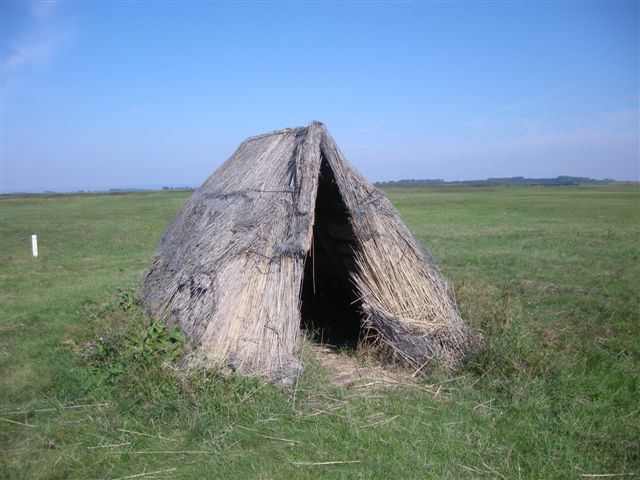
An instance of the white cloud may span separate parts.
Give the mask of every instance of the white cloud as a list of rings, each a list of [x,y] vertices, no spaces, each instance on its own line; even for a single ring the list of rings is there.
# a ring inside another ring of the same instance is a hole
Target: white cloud
[[[52,12],[58,4],[58,0],[43,0],[32,2],[29,6],[29,12],[36,20],[41,21],[47,21],[49,18]]]
[[[60,48],[63,42],[64,36],[54,25],[53,18],[58,2],[54,0],[34,2],[28,5],[28,12],[32,20],[30,28],[8,42],[8,54],[3,60],[1,66],[3,81],[2,97],[6,96],[9,90],[15,89],[20,74],[27,69],[44,64],[51,59]]]
[[[5,74],[15,73],[20,70],[26,67],[41,64],[50,58],[56,51],[60,43],[57,36],[48,32],[40,32],[36,33],[30,33],[22,36],[16,41],[12,43],[11,52],[1,66]]]

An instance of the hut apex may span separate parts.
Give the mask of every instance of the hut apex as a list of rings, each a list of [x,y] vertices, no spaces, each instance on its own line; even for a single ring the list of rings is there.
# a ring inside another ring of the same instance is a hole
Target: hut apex
[[[313,122],[307,127],[287,129],[250,138],[193,193],[166,232],[143,284],[143,298],[148,311],[183,329],[190,349],[189,364],[203,366],[225,366],[238,373],[264,375],[287,385],[303,371],[299,356],[304,329],[316,329],[328,343],[356,342],[365,336],[375,339],[390,357],[416,370],[431,361],[451,366],[463,359],[470,343],[470,331],[460,318],[446,282],[432,260],[410,233],[385,195],[364,179],[344,157],[322,123]]]

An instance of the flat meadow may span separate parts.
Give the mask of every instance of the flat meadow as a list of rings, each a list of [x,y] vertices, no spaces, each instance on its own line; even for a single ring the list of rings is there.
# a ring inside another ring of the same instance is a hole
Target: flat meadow
[[[423,377],[399,386],[334,385],[326,368],[306,352],[306,372],[294,388],[286,389],[251,378],[224,377],[212,371],[182,372],[174,359],[176,339],[152,329],[138,302],[137,290],[163,233],[191,192],[177,191],[114,194],[3,196],[0,201],[0,478],[48,479],[205,478],[395,478],[502,479],[633,478],[640,473],[640,193],[638,185],[552,187],[404,187],[385,190],[413,234],[429,249],[453,287],[462,317],[485,339],[456,372],[428,371]],[[30,234],[38,234],[40,257],[31,258]]]

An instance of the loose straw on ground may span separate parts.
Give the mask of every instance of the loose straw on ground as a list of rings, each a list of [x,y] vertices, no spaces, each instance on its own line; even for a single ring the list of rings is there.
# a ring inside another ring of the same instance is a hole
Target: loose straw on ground
[[[113,404],[109,402],[107,403],[96,403],[92,404],[72,405],[56,407],[39,409],[27,410],[8,412],[4,412],[0,413],[0,415],[13,415],[35,413],[56,411],[70,409],[98,408],[103,407],[111,407]]]
[[[170,468],[170,469],[154,471],[150,472],[145,472],[137,474],[121,477],[119,477],[113,480],[123,480],[143,477],[148,476],[152,476],[160,474],[168,473],[173,472],[177,470],[177,468]]]
[[[4,421],[10,423],[28,427],[35,428],[35,426],[34,425],[21,422],[3,418],[0,418],[1,421]]]
[[[127,433],[136,435],[149,437],[153,438],[157,438],[163,440],[171,441],[173,442],[177,442],[178,440],[158,435],[156,435],[140,432],[130,430],[126,429],[118,429],[118,431],[120,431],[124,433]]]
[[[294,465],[299,466],[319,466],[328,465],[351,464],[358,464],[362,462],[359,460],[347,460],[343,461],[334,461],[312,462],[290,462]]]

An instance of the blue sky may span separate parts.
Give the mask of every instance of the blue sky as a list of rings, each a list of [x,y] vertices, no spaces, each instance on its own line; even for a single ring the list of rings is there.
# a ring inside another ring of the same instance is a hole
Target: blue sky
[[[319,120],[324,122],[349,160],[371,181],[411,178],[473,179],[502,176],[552,177],[563,174],[627,180],[639,180],[639,2],[519,2],[393,3],[117,2],[4,2],[1,8],[1,191],[22,191],[94,189],[129,186],[199,185],[247,136]]]

